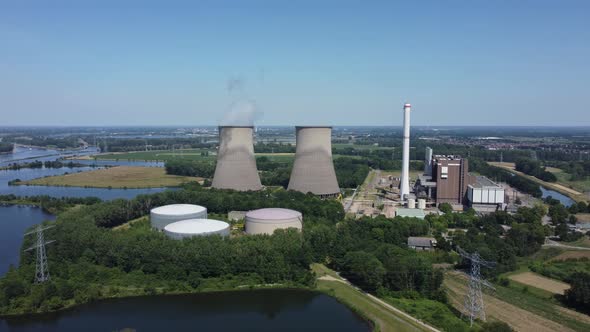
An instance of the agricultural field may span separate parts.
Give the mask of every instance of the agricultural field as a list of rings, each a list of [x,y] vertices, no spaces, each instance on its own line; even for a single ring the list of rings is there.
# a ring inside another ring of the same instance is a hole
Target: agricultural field
[[[519,283],[525,285],[541,289],[554,294],[558,294],[563,295],[566,290],[570,288],[570,285],[566,283],[552,279],[544,277],[538,274],[531,272],[523,272],[518,274],[510,275],[508,278],[511,280]]]
[[[76,187],[115,188],[145,188],[168,187],[175,187],[187,182],[202,181],[202,178],[171,175],[166,174],[164,168],[154,167],[143,167],[119,166],[110,168],[102,169],[86,172],[76,173],[35,179],[17,183],[21,185],[65,186]]]
[[[590,316],[585,315],[558,305],[556,300],[542,297],[529,291],[523,291],[522,287],[511,286],[507,287],[496,285],[496,291],[485,291],[484,296],[486,315],[490,320],[498,320],[506,322],[518,331],[529,332],[578,331],[590,331]],[[468,279],[463,273],[453,271],[445,274],[444,284],[451,304],[458,310],[464,312],[464,298],[468,289]]]
[[[559,183],[563,183],[563,184],[576,190],[582,192],[590,192],[590,179],[583,180],[577,181],[570,181],[571,175],[567,173],[560,169],[555,168],[551,168],[551,171],[548,167],[548,171],[552,172],[557,178]]]

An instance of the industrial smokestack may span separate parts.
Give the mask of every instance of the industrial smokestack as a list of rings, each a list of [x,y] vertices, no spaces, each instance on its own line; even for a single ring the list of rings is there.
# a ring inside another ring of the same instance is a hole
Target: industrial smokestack
[[[433,152],[432,148],[428,147],[426,147],[425,151],[424,170],[424,174],[428,176],[432,176],[432,158]]]
[[[332,197],[337,196],[340,192],[335,172],[332,158],[331,135],[332,127],[296,127],[296,154],[288,189],[306,193],[310,192],[323,197]]]
[[[257,170],[253,144],[253,126],[219,126],[219,147],[216,168],[212,185],[213,188],[224,189],[231,189],[241,191],[258,190],[262,189],[260,178]]]
[[[405,199],[409,194],[409,170],[410,136],[410,118],[411,104],[404,104],[404,117],[403,140],[403,149],[402,170],[400,188],[400,195],[401,199]]]

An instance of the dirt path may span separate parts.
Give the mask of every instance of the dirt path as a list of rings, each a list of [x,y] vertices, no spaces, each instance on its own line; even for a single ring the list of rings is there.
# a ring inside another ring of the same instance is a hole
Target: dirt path
[[[556,280],[544,277],[535,273],[531,272],[525,272],[513,275],[507,277],[510,279],[520,283],[548,291],[555,294],[559,294],[563,295],[567,289],[572,288],[569,284]]]
[[[574,331],[567,327],[520,308],[491,296],[484,294],[485,311],[489,318],[505,322],[518,331],[527,332],[550,332],[559,331],[564,332]],[[463,312],[463,304],[464,296],[467,291],[467,285],[453,279],[457,277],[464,278],[460,273],[451,273],[454,278],[445,278],[444,284],[448,291],[449,300],[456,309]]]

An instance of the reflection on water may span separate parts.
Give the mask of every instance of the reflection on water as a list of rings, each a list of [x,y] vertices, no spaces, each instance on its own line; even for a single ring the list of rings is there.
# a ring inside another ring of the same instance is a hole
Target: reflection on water
[[[229,292],[185,295],[115,299],[88,304],[63,312],[39,316],[32,316],[0,322],[0,327],[12,331],[115,331],[130,328],[140,331],[325,331],[329,330],[345,332],[371,331],[369,324],[331,297],[313,292],[297,290],[258,290],[254,291]]]

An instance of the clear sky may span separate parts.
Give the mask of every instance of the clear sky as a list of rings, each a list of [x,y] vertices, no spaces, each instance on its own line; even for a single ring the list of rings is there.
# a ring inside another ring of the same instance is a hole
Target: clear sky
[[[413,125],[590,125],[590,1],[545,0],[385,1],[277,1],[106,1],[53,1],[0,0],[0,125],[214,125],[220,123],[232,105],[246,100],[256,107],[257,123],[263,125],[327,124],[334,125],[401,125],[402,106],[405,101],[414,104]]]

